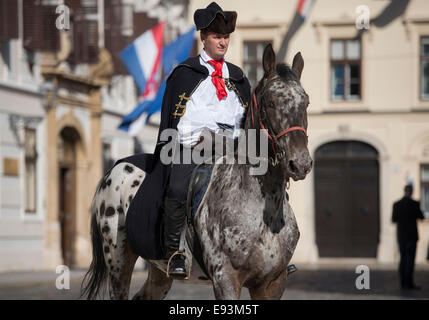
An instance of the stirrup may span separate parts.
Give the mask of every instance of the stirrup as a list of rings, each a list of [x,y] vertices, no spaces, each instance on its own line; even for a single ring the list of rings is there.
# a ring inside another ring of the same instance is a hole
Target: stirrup
[[[187,276],[182,280],[188,280],[190,277],[190,265],[189,260],[185,253],[184,252],[176,251],[171,256],[168,261],[167,268],[167,278],[171,277],[170,276],[169,273],[169,269],[172,258],[177,255],[183,255],[188,263],[188,272]],[[186,267],[186,262],[185,265]]]
[[[297,271],[298,270],[296,266],[294,264],[290,264],[292,265],[287,266],[287,275],[289,275]]]

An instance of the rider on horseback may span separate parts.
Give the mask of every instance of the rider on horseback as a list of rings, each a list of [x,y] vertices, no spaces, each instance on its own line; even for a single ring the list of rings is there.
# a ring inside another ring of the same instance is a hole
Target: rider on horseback
[[[185,148],[193,148],[201,142],[202,132],[206,130],[215,133],[226,128],[230,130],[233,138],[238,138],[238,129],[243,128],[243,121],[250,94],[250,85],[240,68],[229,63],[224,63],[224,57],[227,51],[229,43],[229,36],[235,29],[237,13],[230,11],[224,11],[213,1],[207,8],[195,10],[194,19],[197,29],[202,31],[200,37],[204,47],[199,56],[187,60],[178,72],[173,72],[167,83],[166,93],[169,92],[169,87],[174,87],[174,92],[186,92],[185,88],[180,91],[179,87],[189,87],[190,83],[184,84],[181,79],[188,79],[187,82],[196,82],[191,85],[193,91],[181,96],[180,102],[173,107],[174,113],[169,112],[167,116],[173,123],[177,123],[178,137],[181,152]],[[187,192],[191,174],[197,164],[180,164],[172,164],[168,184],[166,188],[164,204],[164,246],[165,258],[170,260],[168,274],[174,277],[182,278],[187,276],[185,257],[183,253],[179,253],[179,241],[185,222]],[[194,72],[203,69],[204,76],[197,81]],[[172,106],[163,104],[163,108],[170,110]],[[179,117],[178,123],[170,119]],[[166,114],[164,109],[162,114]]]

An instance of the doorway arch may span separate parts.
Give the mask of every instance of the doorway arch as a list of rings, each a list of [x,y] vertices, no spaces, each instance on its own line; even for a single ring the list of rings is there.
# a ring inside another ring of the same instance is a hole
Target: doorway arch
[[[380,217],[379,182],[379,153],[374,147],[364,142],[353,140],[343,140],[326,143],[316,149],[314,170],[315,184],[315,208],[316,242],[320,257],[376,257],[379,240]]]

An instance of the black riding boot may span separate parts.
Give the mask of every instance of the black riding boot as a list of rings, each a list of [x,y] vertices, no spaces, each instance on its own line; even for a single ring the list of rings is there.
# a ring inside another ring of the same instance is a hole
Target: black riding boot
[[[178,200],[166,197],[164,201],[164,238],[165,258],[169,260],[171,256],[178,251],[179,247],[180,236],[184,226],[186,210],[186,205]],[[168,274],[173,277],[184,278],[188,275],[185,263],[185,256],[181,254],[176,254],[171,260],[169,267]]]

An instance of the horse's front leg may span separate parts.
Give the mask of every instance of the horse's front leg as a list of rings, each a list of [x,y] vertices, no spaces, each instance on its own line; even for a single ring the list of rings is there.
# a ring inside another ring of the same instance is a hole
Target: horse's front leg
[[[249,292],[252,300],[280,300],[284,292],[286,287],[287,277],[287,270],[285,270],[275,279],[267,280],[267,283],[262,283],[258,285],[260,286],[249,287]]]
[[[229,261],[224,263],[214,266],[212,274],[212,279],[215,298],[219,300],[239,300],[240,298],[242,285],[239,279],[238,272],[234,269]]]

